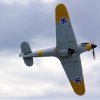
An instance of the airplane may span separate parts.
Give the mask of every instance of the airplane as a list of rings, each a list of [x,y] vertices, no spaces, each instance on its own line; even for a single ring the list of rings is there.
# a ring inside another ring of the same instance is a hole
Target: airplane
[[[30,67],[31,66],[33,65],[33,57],[45,57],[52,56],[56,57],[60,60],[64,70],[74,91],[77,95],[81,95],[80,96],[85,94],[85,87],[83,74],[82,67],[81,63],[80,54],[85,52],[88,51],[93,50],[93,56],[95,60],[95,55],[94,48],[98,47],[97,46],[96,44],[90,42],[82,43],[78,45],[75,37],[73,29],[71,24],[70,17],[67,10],[66,6],[63,4],[58,4],[56,7],[55,11],[56,27],[56,47],[44,50],[40,50],[38,51],[32,52],[30,47],[28,43],[26,42],[21,43],[21,54],[19,54],[19,57],[22,57],[24,61],[25,64]]]

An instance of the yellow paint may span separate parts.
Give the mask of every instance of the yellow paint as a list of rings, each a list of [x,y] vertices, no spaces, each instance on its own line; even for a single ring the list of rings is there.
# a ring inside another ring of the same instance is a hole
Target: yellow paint
[[[89,52],[92,48],[92,47],[90,43],[86,45],[86,48]]]
[[[64,4],[59,4],[58,6],[57,4],[56,11],[56,22],[60,22],[61,18],[64,17],[68,20],[70,20],[70,18],[67,10]]]
[[[41,51],[42,50],[38,51],[38,56],[41,57],[43,56],[43,52]]]
[[[79,84],[75,83],[74,81],[70,81],[71,84],[74,91],[77,95],[84,95],[85,91],[84,81],[80,81],[82,82]]]

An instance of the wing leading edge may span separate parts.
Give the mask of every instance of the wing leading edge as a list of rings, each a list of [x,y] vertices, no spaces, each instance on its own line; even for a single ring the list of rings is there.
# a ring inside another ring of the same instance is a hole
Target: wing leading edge
[[[79,56],[73,56],[71,57],[67,59],[68,58],[59,58],[61,62],[65,72],[68,77],[68,78],[75,93],[79,95],[83,95],[85,92],[85,88],[83,75],[82,70],[81,61]]]

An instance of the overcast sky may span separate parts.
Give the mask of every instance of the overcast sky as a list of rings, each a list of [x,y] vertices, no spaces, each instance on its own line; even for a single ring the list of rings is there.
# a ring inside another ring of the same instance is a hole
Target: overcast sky
[[[99,100],[100,98],[100,54],[99,50],[100,40],[99,41],[100,35],[100,0],[0,0],[0,100],[81,100]],[[20,46],[21,42],[25,41],[29,42],[30,45],[32,49],[32,51],[40,49],[44,49],[52,47],[55,47],[56,43],[55,16],[55,11],[56,5],[59,3],[64,3],[68,9],[71,19],[72,24],[75,34],[78,43],[85,42],[90,41],[88,40],[94,41],[94,43],[98,45],[98,48],[96,48],[96,59],[94,62],[91,51],[85,53],[81,55],[83,72],[84,72],[84,76],[86,88],[86,93],[85,95],[81,97],[76,95],[73,91],[67,78],[65,74],[61,64],[57,58],[34,58],[34,65],[30,68],[29,68],[24,64],[22,59],[18,57],[18,56],[20,52]]]

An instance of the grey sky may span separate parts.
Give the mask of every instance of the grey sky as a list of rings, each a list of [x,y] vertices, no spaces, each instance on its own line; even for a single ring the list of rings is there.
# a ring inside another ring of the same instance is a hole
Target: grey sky
[[[0,100],[55,100],[67,100],[65,99],[72,100],[81,100],[79,99],[86,100],[99,100],[100,98],[100,77],[99,79],[100,74],[99,69],[100,71],[100,66],[99,68],[100,63],[99,59],[100,59],[99,45],[100,45],[99,41],[100,33],[99,29],[100,25],[100,14],[99,12],[100,8],[99,3],[100,5],[100,0],[55,0],[51,2],[47,0],[48,2],[41,0],[0,0],[0,51],[1,49],[0,56],[0,69],[1,67],[0,74]],[[96,57],[97,55],[96,61],[93,61],[92,55],[90,51],[81,55],[84,75],[86,87],[86,92],[85,96],[81,97],[77,96],[73,91],[70,85],[61,65],[61,64],[58,59],[54,58],[34,58],[34,66],[31,68],[26,67],[23,62],[21,58],[17,57],[20,52],[20,43],[23,41],[27,41],[29,42],[31,46],[33,51],[38,49],[42,49],[55,46],[56,45],[55,20],[55,8],[58,3],[63,3],[67,6],[71,19],[72,24],[78,43],[85,42],[89,41],[90,38],[95,40],[95,43],[99,46],[96,50]]]
[[[45,36],[47,38],[49,37],[54,40],[55,38],[55,27],[54,16],[55,18],[54,11],[55,7],[57,3],[48,3],[44,4],[39,1],[33,0],[29,0],[29,2],[26,4],[20,3],[20,1],[15,3],[10,4],[4,3],[6,2],[0,3],[1,7],[0,5],[0,30],[1,38],[0,36],[1,49],[11,49],[18,48],[18,44],[23,41],[28,40],[33,40],[35,43],[34,38],[40,37],[42,38]],[[70,16],[71,14],[72,24],[77,38],[79,37],[86,38],[84,41],[84,42],[89,40],[89,38],[94,38],[95,40],[99,39],[96,37],[91,37],[96,35],[94,34],[99,34],[99,26],[100,22],[98,20],[100,19],[98,14],[99,10],[99,3],[100,1],[98,0],[96,2],[93,0],[91,0],[91,3],[88,2],[90,1],[80,1],[78,0],[74,2],[73,1],[69,1],[63,0],[67,5],[69,10]],[[17,0],[13,0],[15,1]],[[26,0],[27,2],[28,0]],[[61,0],[57,0],[59,1]],[[6,43],[5,41],[6,39]]]

